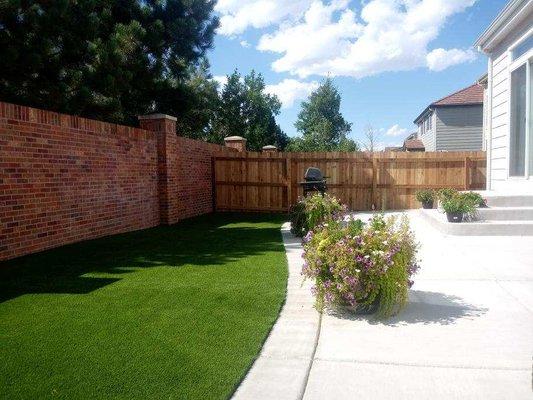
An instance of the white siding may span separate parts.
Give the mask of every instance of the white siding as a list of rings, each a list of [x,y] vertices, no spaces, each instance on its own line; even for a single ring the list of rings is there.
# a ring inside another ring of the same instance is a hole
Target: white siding
[[[510,126],[509,103],[510,96],[509,83],[509,77],[510,73],[509,68],[510,60],[508,56],[508,49],[516,40],[526,33],[530,27],[530,21],[526,18],[506,39],[495,48],[491,55],[492,65],[492,75],[489,70],[488,84],[491,94],[490,104],[491,108],[491,115],[490,119],[491,125],[490,155],[491,181],[491,189],[498,190],[512,190],[517,187],[517,181],[509,180],[508,176],[509,164],[509,138]],[[530,186],[531,182],[525,184]]]
[[[425,149],[425,151],[436,151],[435,129],[436,125],[435,114],[433,111],[431,118],[432,118],[432,129],[428,131],[421,130],[424,132],[417,137],[423,142]],[[425,118],[423,121],[424,121],[425,124]]]

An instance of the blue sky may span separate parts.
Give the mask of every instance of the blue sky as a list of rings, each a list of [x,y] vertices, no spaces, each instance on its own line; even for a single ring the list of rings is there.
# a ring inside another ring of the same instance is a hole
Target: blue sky
[[[505,5],[505,0],[235,0],[219,0],[217,7],[222,22],[215,41],[215,47],[208,55],[214,76],[220,79],[237,68],[243,75],[254,69],[263,74],[270,91],[279,94],[285,105],[277,119],[283,129],[291,136],[297,135],[294,125],[302,100],[328,74],[332,76],[342,96],[342,111],[346,119],[353,123],[352,138],[363,141],[362,134],[366,126],[370,125],[381,132],[379,140],[382,146],[401,143],[408,132],[414,131],[413,119],[431,102],[471,84],[486,71],[487,58],[473,49],[474,41]]]

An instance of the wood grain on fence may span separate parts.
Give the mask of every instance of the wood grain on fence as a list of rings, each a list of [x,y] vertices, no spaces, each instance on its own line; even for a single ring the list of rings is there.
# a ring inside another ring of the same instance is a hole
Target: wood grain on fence
[[[241,153],[222,154],[213,158],[214,170],[213,184],[216,209],[222,211],[234,210],[243,211],[286,211],[304,193],[299,183],[304,180],[305,169],[312,166],[318,167],[327,178],[328,192],[337,197],[353,210],[363,210],[380,209],[387,210],[415,208],[419,206],[415,199],[416,191],[425,188],[435,189],[449,187],[461,190],[479,190],[485,188],[486,174],[486,156],[484,152],[426,152],[414,153],[392,152],[368,153],[361,152],[351,153],[330,152],[324,153],[261,153],[247,152]]]

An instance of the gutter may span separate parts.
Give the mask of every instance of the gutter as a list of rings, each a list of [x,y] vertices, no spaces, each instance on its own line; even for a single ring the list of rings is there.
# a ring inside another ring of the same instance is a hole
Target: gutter
[[[479,37],[475,42],[474,45],[479,51],[486,54],[490,52],[506,33],[522,20],[522,17],[526,16],[529,11],[533,10],[533,0],[513,0],[508,3],[489,26]]]

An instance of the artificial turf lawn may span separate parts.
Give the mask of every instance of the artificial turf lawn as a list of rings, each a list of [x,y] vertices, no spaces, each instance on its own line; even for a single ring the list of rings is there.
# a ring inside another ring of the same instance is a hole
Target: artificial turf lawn
[[[0,264],[0,398],[17,399],[44,399],[49,398],[80,399],[112,398],[131,399],[224,399],[230,396],[253,362],[278,314],[285,297],[287,273],[287,265],[280,232],[282,216],[214,214],[181,222],[171,227],[159,227],[67,246]]]

